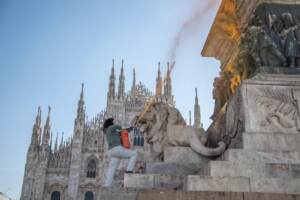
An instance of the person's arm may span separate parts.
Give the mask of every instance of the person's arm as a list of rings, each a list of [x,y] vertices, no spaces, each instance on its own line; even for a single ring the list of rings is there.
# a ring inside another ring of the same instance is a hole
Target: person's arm
[[[114,125],[114,129],[116,133],[119,133],[122,129],[123,128],[119,125]]]

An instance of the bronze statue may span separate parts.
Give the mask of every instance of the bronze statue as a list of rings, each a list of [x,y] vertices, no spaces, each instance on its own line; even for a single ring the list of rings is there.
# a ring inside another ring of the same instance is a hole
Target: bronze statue
[[[281,33],[281,36],[286,39],[285,40],[284,52],[287,59],[288,66],[291,67],[296,67],[296,58],[298,58],[300,57],[300,53],[299,46],[296,40],[295,31],[296,30],[297,30],[299,25],[295,24],[292,14],[288,13],[284,13],[283,12],[282,17],[284,24],[284,29]]]

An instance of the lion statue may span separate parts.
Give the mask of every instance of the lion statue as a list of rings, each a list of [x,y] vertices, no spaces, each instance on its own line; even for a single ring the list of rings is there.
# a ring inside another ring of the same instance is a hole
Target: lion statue
[[[209,157],[218,156],[222,154],[226,149],[226,144],[221,141],[216,148],[209,148],[205,146],[206,141],[206,137],[203,129],[198,129],[197,131],[194,127],[187,126],[185,121],[180,113],[176,108],[172,107],[165,103],[153,103],[142,113],[133,120],[135,125],[145,137],[145,141],[152,146],[152,151],[158,155],[162,156],[164,147],[169,146],[176,146],[191,147],[194,151],[203,156]]]

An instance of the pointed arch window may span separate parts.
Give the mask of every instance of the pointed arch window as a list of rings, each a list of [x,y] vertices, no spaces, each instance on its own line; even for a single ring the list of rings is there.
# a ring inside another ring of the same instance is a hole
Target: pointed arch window
[[[94,196],[93,192],[89,191],[85,193],[84,200],[94,200]]]
[[[87,167],[87,178],[95,178],[96,176],[96,161],[93,159],[89,161]]]
[[[53,192],[52,192],[51,196],[51,200],[60,200],[61,199],[60,196],[60,192],[56,191],[55,191]]]

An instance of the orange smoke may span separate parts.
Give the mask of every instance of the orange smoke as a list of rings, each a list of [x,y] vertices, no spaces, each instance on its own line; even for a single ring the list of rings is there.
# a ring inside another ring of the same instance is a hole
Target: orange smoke
[[[177,54],[177,52],[181,45],[182,40],[187,37],[194,33],[200,25],[201,21],[209,11],[213,9],[219,2],[219,0],[206,0],[204,6],[202,6],[203,1],[198,1],[202,3],[199,3],[196,7],[196,9],[192,14],[181,26],[175,36],[171,45],[169,52],[169,60],[173,61],[176,60]]]

